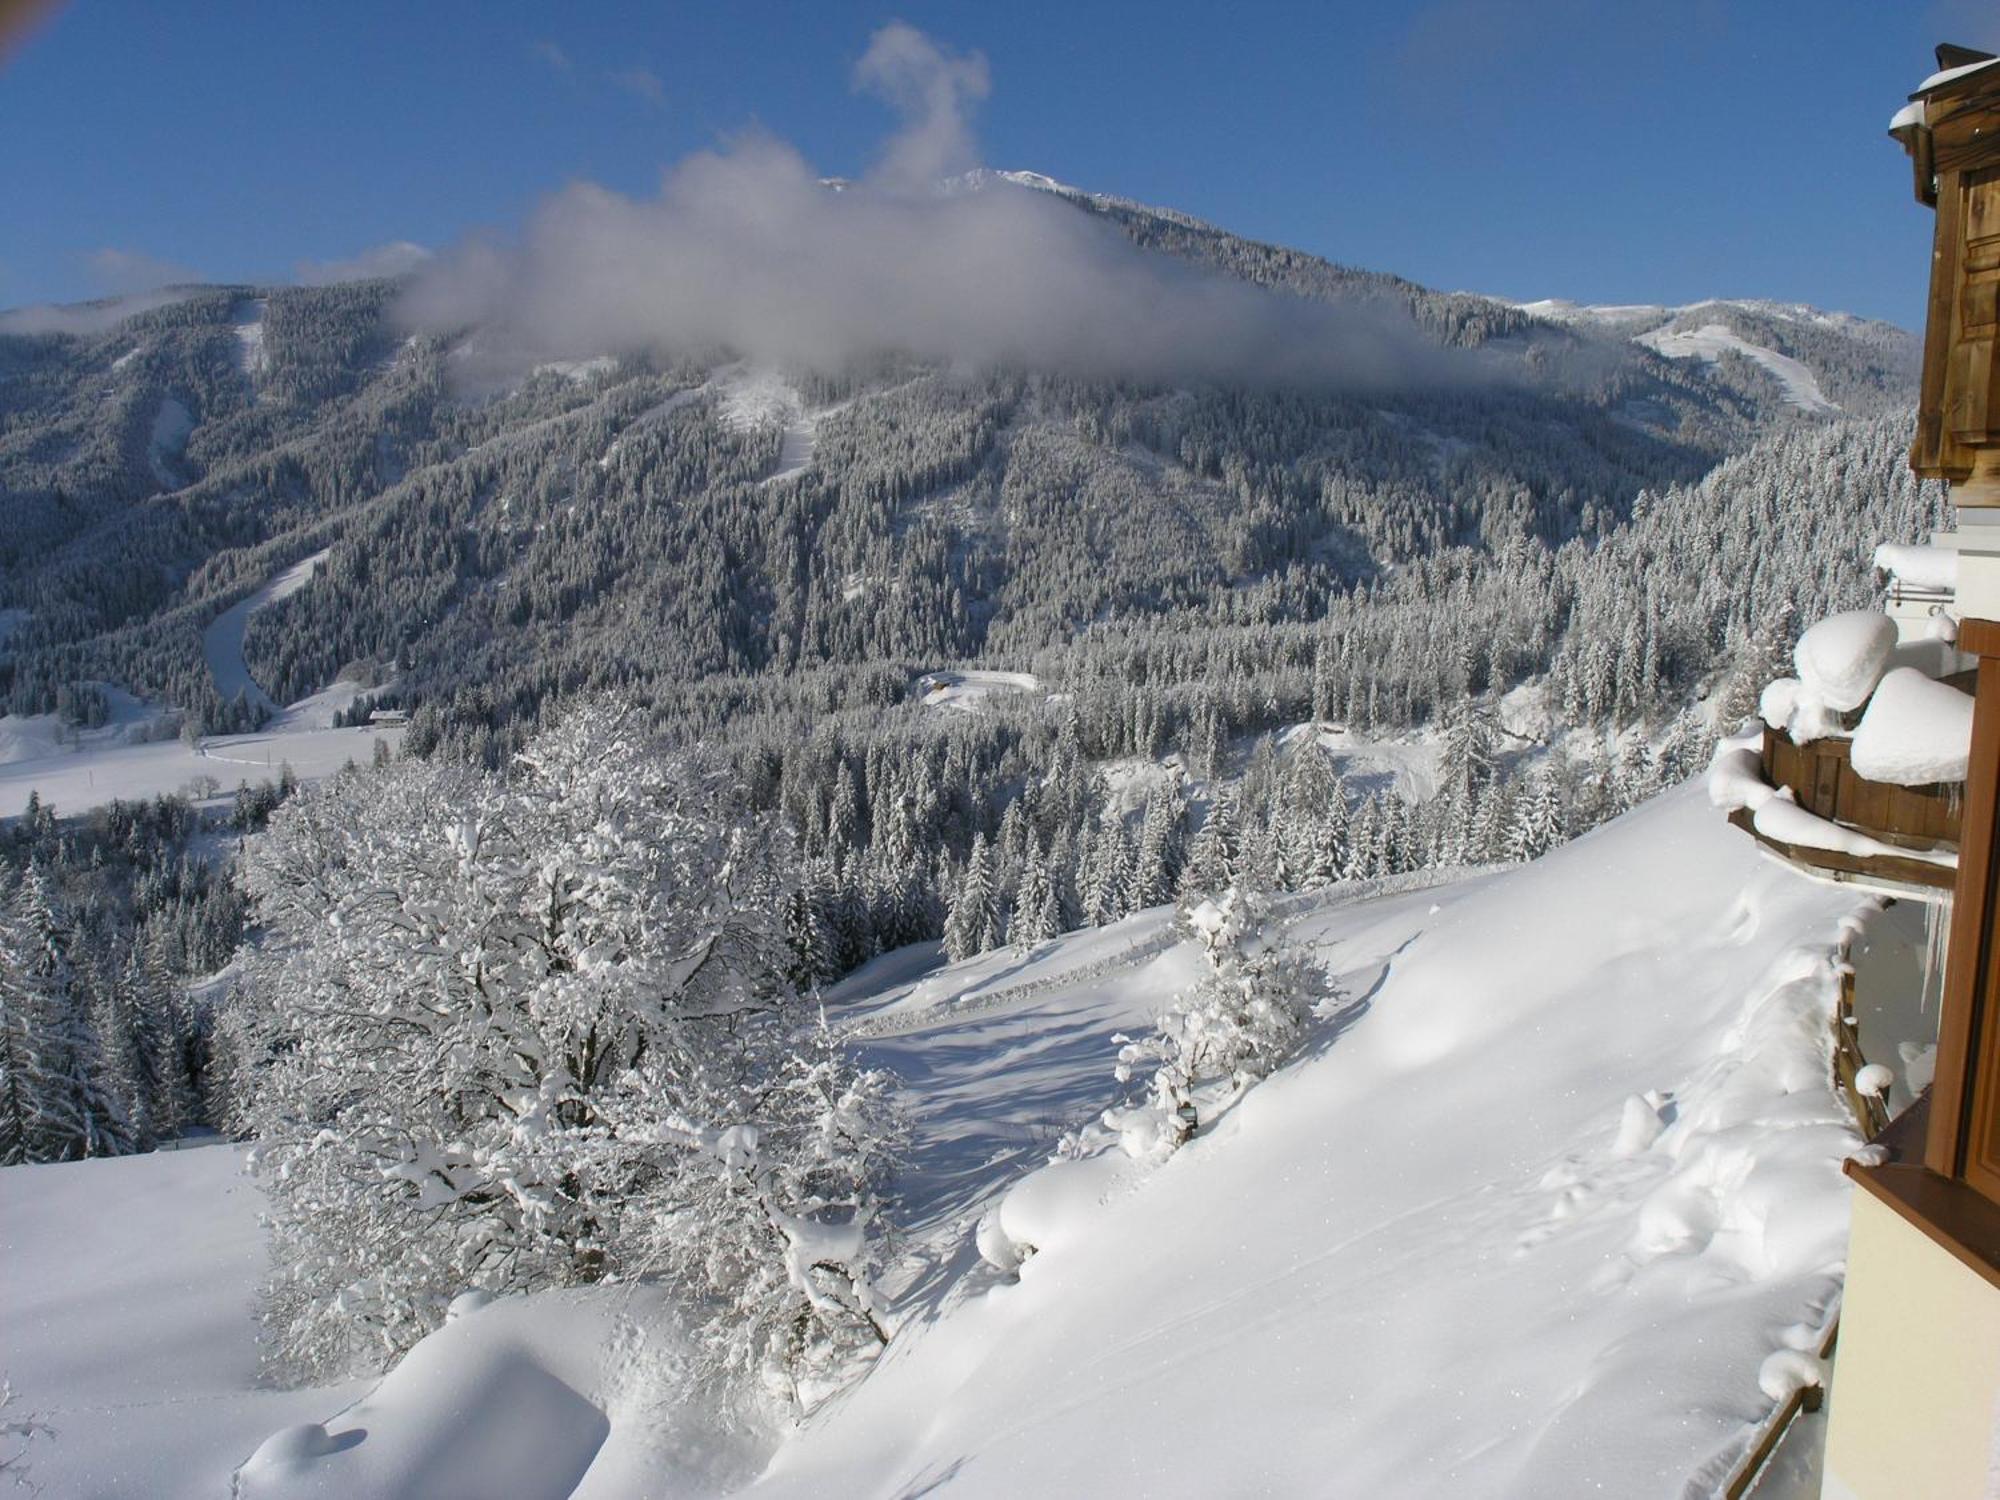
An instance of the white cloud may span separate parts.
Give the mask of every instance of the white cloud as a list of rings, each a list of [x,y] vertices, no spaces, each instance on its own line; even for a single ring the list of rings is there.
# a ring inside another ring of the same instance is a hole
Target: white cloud
[[[568,76],[574,73],[574,62],[560,45],[551,40],[541,39],[533,43],[530,50],[538,58],[556,72]]]
[[[108,294],[127,294],[144,292],[167,286],[200,282],[202,278],[199,273],[187,267],[127,248],[104,247],[88,253],[84,258],[84,265],[92,281]]]
[[[666,99],[666,92],[662,80],[650,70],[641,66],[611,72],[607,76],[614,85],[656,108],[664,106]]]
[[[407,275],[417,270],[432,258],[432,252],[424,246],[405,240],[395,240],[371,247],[350,258],[326,261],[300,260],[294,267],[295,278],[301,285],[324,285]]]
[[[723,347],[754,358],[836,371],[851,360],[894,350],[943,361],[1058,369],[1093,376],[1319,382],[1357,388],[1470,379],[1472,361],[1440,353],[1399,313],[1320,303],[1263,290],[1136,247],[1112,226],[1049,194],[1000,182],[974,192],[939,192],[939,176],[976,161],[967,113],[989,87],[983,59],[956,56],[900,23],[877,32],[854,81],[888,100],[904,117],[866,182],[833,193],[793,147],[759,133],[686,159],[666,173],[659,196],[641,201],[586,182],[546,199],[514,244],[483,237],[438,257],[417,276],[401,307],[411,327],[441,331],[479,328],[477,381],[547,360],[644,351],[704,352]]]

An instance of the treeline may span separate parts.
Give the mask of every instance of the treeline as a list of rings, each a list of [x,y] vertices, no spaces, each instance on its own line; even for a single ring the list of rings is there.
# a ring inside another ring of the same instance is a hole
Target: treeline
[[[115,802],[79,819],[58,821],[37,800],[0,835],[0,1164],[78,1159],[150,1149],[214,1117],[208,1061],[213,1014],[189,983],[228,964],[242,937],[246,903],[231,866],[204,853],[200,840],[218,835],[184,798],[161,797],[149,802]],[[226,825],[244,833],[262,824],[282,794],[274,787],[242,792]]]

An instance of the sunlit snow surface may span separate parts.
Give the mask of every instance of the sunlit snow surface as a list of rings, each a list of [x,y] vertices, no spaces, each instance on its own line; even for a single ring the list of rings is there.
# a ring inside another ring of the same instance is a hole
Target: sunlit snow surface
[[[1760,1383],[1776,1352],[1812,1346],[1831,1311],[1846,1240],[1845,1155],[1859,1144],[1830,1085],[1829,1028],[1843,924],[1867,905],[1767,862],[1688,787],[1531,865],[1424,890],[1285,898],[1290,937],[1319,952],[1342,990],[1303,1060],[1269,1080],[1159,1168],[1111,1159],[1063,1179],[1042,1167],[1059,1136],[1113,1101],[1114,1032],[1140,1027],[1195,971],[1162,913],[944,969],[927,948],[889,955],[828,998],[829,1019],[905,1078],[915,1154],[896,1196],[908,1236],[888,1285],[900,1331],[872,1375],[781,1442],[747,1492],[764,1496],[1044,1495],[1673,1496],[1712,1489],[1775,1405]],[[755,1457],[711,1435],[688,1403],[665,1415],[608,1379],[635,1326],[626,1288],[493,1305],[442,1331],[355,1409],[347,1392],[135,1411],[130,1403],[248,1380],[242,1313],[256,1266],[242,1246],[204,1259],[173,1248],[234,1178],[149,1180],[173,1159],[0,1172],[9,1253],[32,1274],[9,1287],[1,1333],[23,1401],[63,1415],[62,1494],[160,1445],[168,1495],[189,1475],[215,1476],[282,1429],[321,1424],[276,1444],[245,1486],[255,1496],[451,1494],[440,1475],[482,1473],[502,1442],[554,1455],[535,1479],[520,1465],[518,1500],[569,1493],[568,1467],[585,1460],[583,1495],[735,1493]],[[972,1242],[979,1219],[1016,1198],[1042,1241],[1015,1280],[981,1260]],[[126,1250],[70,1271],[65,1246],[102,1222]],[[133,1352],[186,1347],[199,1370],[151,1368]],[[158,1295],[159,1277],[204,1278],[195,1303]],[[61,1324],[72,1304],[94,1310],[73,1336]],[[641,1317],[659,1359],[672,1343]]]

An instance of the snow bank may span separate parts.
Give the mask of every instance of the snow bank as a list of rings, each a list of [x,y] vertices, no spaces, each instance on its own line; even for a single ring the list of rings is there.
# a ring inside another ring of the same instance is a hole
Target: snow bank
[[[1963,781],[1967,774],[1975,702],[1970,695],[1906,666],[1892,671],[1880,682],[1852,738],[1851,759],[1855,772],[1868,779],[1908,786]]]
[[[1801,848],[1826,850],[1860,858],[1897,857],[1954,868],[1958,860],[1955,851],[1918,850],[1889,844],[1798,807],[1787,788],[1776,792],[1754,808],[1753,825],[1757,833],[1771,840]]]
[[[23,1407],[53,1428],[54,1436],[31,1446],[27,1479],[43,1495],[205,1500],[229,1494],[231,1469],[273,1429],[313,1420],[343,1400],[343,1390],[279,1391],[260,1385],[252,1304],[266,1261],[261,1194],[243,1172],[241,1150],[212,1141],[202,1147],[106,1160],[0,1169],[0,1368]]]
[[[1930,546],[1884,543],[1878,545],[1873,555],[1873,565],[1877,570],[1891,574],[1902,583],[1913,588],[1953,593],[1957,587],[1959,554],[1955,549]]]
[[[1845,713],[1861,706],[1882,676],[1898,640],[1895,622],[1877,610],[1856,610],[1832,615],[1809,628],[1801,637],[1793,653],[1797,673],[1806,690],[1819,697],[1830,708]]]
[[[679,1325],[658,1293],[639,1287],[586,1289],[454,1304],[454,1317],[413,1349],[367,1396],[329,1419],[279,1430],[257,1448],[236,1475],[236,1500],[410,1500],[506,1496],[510,1500],[607,1500],[721,1493],[750,1477],[765,1457],[764,1444],[728,1434],[689,1392]]]
[[[1838,1287],[1847,1200],[1841,1161],[1859,1142],[1829,1079],[1841,919],[1866,903],[1786,872],[1686,791],[1658,801],[1526,868],[1413,897],[1343,907],[1335,896],[1291,906],[1290,938],[1316,947],[1354,1004],[1316,1037],[1303,1061],[1275,1075],[1158,1169],[1111,1186],[1066,1163],[1009,1188],[1003,1172],[1033,1147],[976,1128],[1004,1097],[1046,1119],[1087,1117],[1090,1101],[1049,1071],[1055,1057],[1111,1066],[1117,1009],[1171,995],[1171,984],[1100,980],[1036,996],[1027,1009],[950,1020],[947,969],[927,979],[949,1019],[897,1039],[897,1064],[924,1106],[906,1216],[921,1224],[902,1331],[866,1382],[787,1443],[750,1493],[763,1496],[1107,1494],[1660,1495],[1713,1491],[1775,1405],[1759,1378],[1792,1329],[1823,1329]],[[983,1219],[985,1248],[1036,1247],[1013,1280],[984,1267],[970,1242]],[[1004,1056],[987,1049],[1003,1020],[1015,1028]]]

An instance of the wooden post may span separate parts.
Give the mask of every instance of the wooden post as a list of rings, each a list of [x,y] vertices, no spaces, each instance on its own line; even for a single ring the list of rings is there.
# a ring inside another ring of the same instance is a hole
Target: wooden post
[[[1980,1183],[1969,1175],[1974,1102],[1991,1106],[1990,1099],[1975,1100],[1975,1067],[1984,1043],[1990,1048],[1996,1008],[1995,942],[2000,887],[2000,707],[2000,622],[1966,619],[1959,630],[1959,647],[1979,658],[1972,741],[1961,829],[1959,862],[1945,972],[1936,1068],[1924,1162],[1931,1170],[1947,1177],[1966,1178],[1992,1197],[2000,1183]]]

